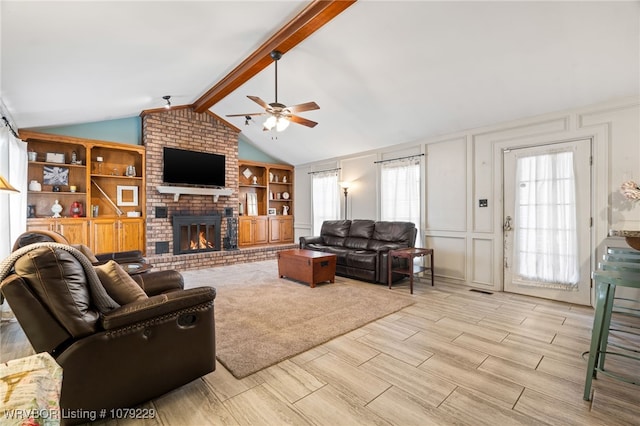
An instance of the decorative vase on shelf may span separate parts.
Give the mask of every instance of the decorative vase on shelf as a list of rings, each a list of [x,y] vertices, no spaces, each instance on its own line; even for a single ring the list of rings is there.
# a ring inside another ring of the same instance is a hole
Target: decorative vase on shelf
[[[252,182],[255,186],[257,183],[257,176],[253,176],[252,181]]]
[[[59,203],[57,199],[54,202],[53,207],[52,205],[51,210],[54,214],[53,215],[54,218],[59,218],[61,217],[60,213],[62,212],[63,208]]]
[[[42,189],[42,187],[40,183],[36,180],[31,180],[28,187],[29,191],[40,192]]]

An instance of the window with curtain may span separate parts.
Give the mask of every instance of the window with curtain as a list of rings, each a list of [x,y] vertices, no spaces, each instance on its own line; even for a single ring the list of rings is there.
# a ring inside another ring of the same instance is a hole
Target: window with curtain
[[[8,127],[0,124],[0,174],[14,187],[21,192],[17,193],[0,192],[0,261],[10,254],[13,243],[22,232],[26,231],[27,185],[27,144],[13,135]]]
[[[340,204],[338,178],[338,170],[330,170],[328,171],[312,173],[312,203],[314,235],[320,235],[322,223],[326,220],[336,220],[340,218]]]
[[[381,163],[381,220],[386,221],[402,221],[413,222],[418,230],[418,237],[416,241],[416,246],[421,246],[421,234],[419,229],[420,221],[420,205],[421,201],[420,196],[420,157],[416,156],[402,159],[387,161]]]
[[[516,225],[514,238],[516,274],[523,279],[543,283],[542,286],[560,287],[565,286],[573,287],[578,284],[579,276],[576,212],[576,185],[574,167],[573,152],[569,151],[518,158],[516,166]]]

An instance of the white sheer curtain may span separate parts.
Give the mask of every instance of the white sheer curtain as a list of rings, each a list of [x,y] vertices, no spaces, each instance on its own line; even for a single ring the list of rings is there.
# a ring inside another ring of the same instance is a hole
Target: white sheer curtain
[[[312,202],[314,235],[320,235],[320,231],[323,221],[328,220],[336,220],[340,218],[340,206],[338,176],[338,170],[329,170],[331,171],[317,172],[312,174]]]
[[[14,136],[6,125],[0,125],[0,174],[6,178],[11,185],[20,191],[19,193],[0,192],[0,261],[10,254],[13,243],[18,236],[26,230],[27,200],[27,144]]]
[[[420,156],[388,161],[381,163],[381,220],[386,221],[404,221],[413,222],[418,230],[416,246],[421,246],[420,217]]]
[[[576,286],[579,280],[576,213],[576,187],[573,152],[569,151],[517,158],[516,166],[515,255],[516,275],[525,280],[539,282],[544,286],[559,287]]]

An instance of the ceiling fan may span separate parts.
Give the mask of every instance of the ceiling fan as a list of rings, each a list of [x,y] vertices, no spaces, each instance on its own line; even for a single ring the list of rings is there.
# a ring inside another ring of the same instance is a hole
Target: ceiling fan
[[[274,128],[278,131],[282,131],[286,129],[291,121],[311,128],[315,127],[318,123],[296,115],[294,114],[306,111],[315,110],[321,108],[314,102],[309,102],[291,106],[287,106],[278,102],[278,94],[277,90],[278,86],[277,67],[278,61],[282,56],[281,51],[273,50],[270,55],[275,63],[275,102],[268,104],[259,97],[247,95],[247,97],[261,106],[266,111],[257,113],[250,113],[226,115],[226,117],[245,117],[247,124],[252,116],[256,116],[269,115],[263,125],[263,130],[267,131]]]

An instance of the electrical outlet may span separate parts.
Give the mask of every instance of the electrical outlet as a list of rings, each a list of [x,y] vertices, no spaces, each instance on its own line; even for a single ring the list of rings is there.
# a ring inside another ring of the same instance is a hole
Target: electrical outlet
[[[488,207],[488,200],[486,199],[479,199],[479,207]]]

